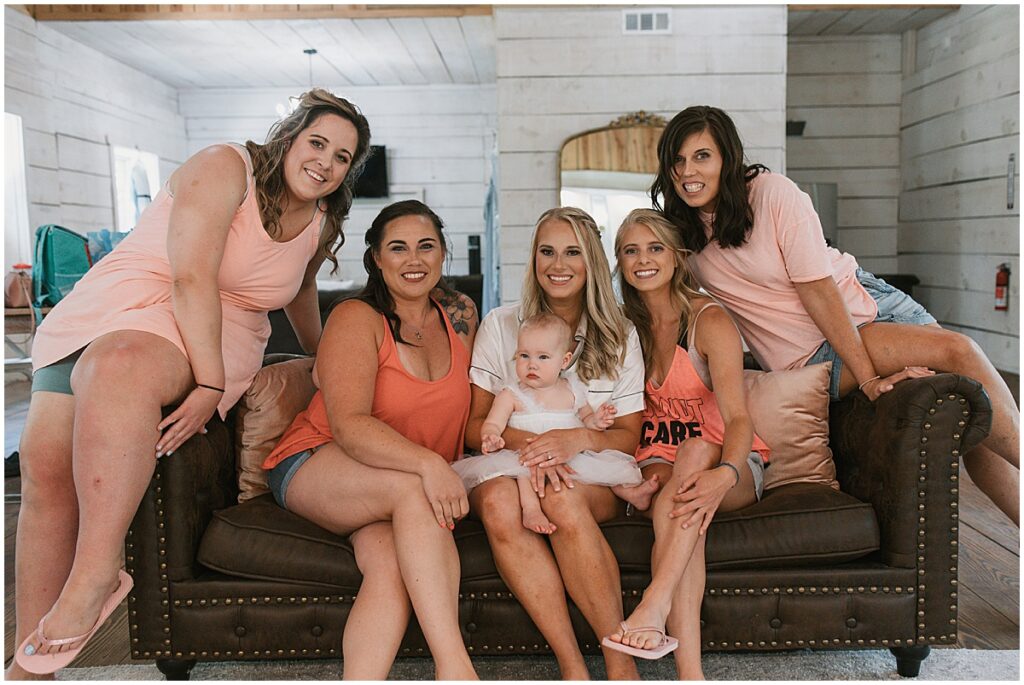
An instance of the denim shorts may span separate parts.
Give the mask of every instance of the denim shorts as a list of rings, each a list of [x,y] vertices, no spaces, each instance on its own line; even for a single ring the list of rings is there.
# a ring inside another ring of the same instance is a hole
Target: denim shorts
[[[283,508],[287,509],[286,502],[286,493],[292,479],[301,467],[320,447],[299,452],[281,461],[272,469],[267,474],[268,487],[277,503]]]
[[[38,391],[53,392],[69,395],[73,395],[70,379],[75,365],[85,349],[84,347],[58,361],[36,370],[32,375],[31,394]]]
[[[936,323],[936,319],[921,305],[906,294],[870,273],[858,268],[856,274],[857,279],[878,305],[878,313],[873,322],[889,322],[916,325],[924,325]],[[827,339],[808,360],[807,365],[833,361],[830,382],[830,394],[832,401],[839,401],[840,380],[843,363]]]
[[[764,472],[768,465],[764,463],[760,453],[753,451],[748,455],[747,464],[750,469],[752,474],[756,497],[759,502],[762,499],[764,487]],[[673,462],[661,457],[654,456],[646,459],[638,463],[640,469],[656,464],[665,464],[673,466]]]

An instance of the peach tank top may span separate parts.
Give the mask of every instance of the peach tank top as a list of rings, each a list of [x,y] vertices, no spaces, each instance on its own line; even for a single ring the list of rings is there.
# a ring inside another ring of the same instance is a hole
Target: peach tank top
[[[45,319],[38,329],[32,348],[33,370],[50,365],[77,351],[106,334],[117,331],[141,331],[156,334],[172,343],[188,358],[175,318],[171,294],[172,278],[167,249],[167,237],[174,198],[165,184],[130,234],[108,255],[92,267]],[[222,418],[249,386],[261,366],[263,354],[271,329],[267,313],[290,303],[298,293],[307,265],[317,252],[322,214],[318,209],[300,235],[286,242],[276,242],[266,231],[261,220],[249,153],[243,146],[230,145],[244,160],[247,172],[246,195],[232,218],[218,275],[222,317],[222,350],[225,372],[225,391],[218,406]]]
[[[428,381],[412,376],[402,365],[390,327],[384,315],[385,337],[378,351],[378,369],[371,415],[387,424],[408,440],[436,452],[450,463],[463,453],[464,433],[470,408],[469,353],[442,312],[448,335],[451,357],[450,369],[444,377],[435,381]],[[262,464],[268,471],[288,457],[308,449],[313,449],[333,440],[322,391],[318,389],[307,408],[296,417],[275,448]]]
[[[645,460],[656,456],[673,463],[679,446],[686,438],[699,437],[707,442],[719,445],[724,444],[724,423],[714,394],[710,387],[710,376],[706,363],[697,352],[694,344],[697,321],[701,313],[710,307],[720,305],[711,302],[695,314],[687,335],[689,350],[676,346],[671,366],[660,387],[649,379],[646,384],[640,443],[636,453],[636,460],[642,467]],[[754,434],[752,449],[760,454],[766,465],[769,459],[769,448],[760,437]]]

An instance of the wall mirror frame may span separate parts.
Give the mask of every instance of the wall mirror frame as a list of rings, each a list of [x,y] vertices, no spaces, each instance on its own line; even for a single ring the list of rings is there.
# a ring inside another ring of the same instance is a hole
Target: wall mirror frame
[[[560,204],[579,207],[593,216],[601,230],[603,244],[610,263],[614,264],[614,234],[622,220],[632,209],[652,206],[648,193],[657,172],[657,143],[667,123],[663,116],[642,111],[638,111],[618,117],[606,126],[585,131],[570,137],[563,143],[559,156],[559,188]]]

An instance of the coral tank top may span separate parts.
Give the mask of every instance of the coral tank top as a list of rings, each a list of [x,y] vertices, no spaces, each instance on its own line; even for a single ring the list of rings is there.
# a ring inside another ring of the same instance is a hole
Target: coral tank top
[[[412,442],[430,449],[451,463],[463,453],[464,433],[470,408],[469,353],[442,311],[442,316],[447,330],[451,355],[450,369],[444,377],[435,381],[426,381],[410,374],[402,365],[390,327],[384,318],[385,339],[378,351],[378,369],[371,415],[385,423]],[[262,466],[268,471],[285,459],[304,450],[316,448],[333,440],[322,391],[318,390],[307,408],[297,416]]]

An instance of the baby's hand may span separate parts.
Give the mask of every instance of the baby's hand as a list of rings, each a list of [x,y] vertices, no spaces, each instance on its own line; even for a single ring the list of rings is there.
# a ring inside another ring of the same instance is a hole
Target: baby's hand
[[[617,411],[613,405],[604,402],[585,422],[586,427],[596,430],[605,430],[613,424]]]
[[[503,439],[500,435],[488,434],[482,436],[481,445],[482,452],[486,454],[498,451],[504,447],[505,443]]]

